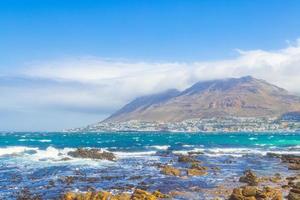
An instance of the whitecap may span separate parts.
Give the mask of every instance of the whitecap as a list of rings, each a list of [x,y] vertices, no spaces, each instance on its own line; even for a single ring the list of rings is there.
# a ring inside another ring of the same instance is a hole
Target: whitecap
[[[154,148],[160,150],[166,150],[171,146],[169,145],[152,145],[154,146],[149,146],[150,148]]]
[[[135,157],[142,157],[146,156],[153,155],[157,152],[155,151],[143,151],[141,152],[112,152],[119,158]]]
[[[51,142],[53,140],[47,139],[43,139],[41,140],[37,140],[40,142],[44,143]]]
[[[250,136],[249,140],[257,140],[259,138],[251,137]]]
[[[23,153],[27,151],[38,150],[38,148],[34,148],[22,146],[12,146],[8,147],[0,148],[0,156],[9,155],[15,154],[19,154]]]

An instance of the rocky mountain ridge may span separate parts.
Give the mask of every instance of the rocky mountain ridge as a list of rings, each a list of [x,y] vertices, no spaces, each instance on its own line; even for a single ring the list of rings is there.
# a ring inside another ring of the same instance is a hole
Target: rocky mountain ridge
[[[286,90],[260,79],[249,76],[238,78],[233,78],[198,82],[181,92],[175,89],[170,90],[157,94],[140,97],[134,100],[109,117],[103,122],[123,122],[132,120],[151,121],[176,122],[196,118],[204,119],[202,118],[226,117],[230,116],[237,117],[278,117],[286,113],[300,111],[300,97],[291,94]]]

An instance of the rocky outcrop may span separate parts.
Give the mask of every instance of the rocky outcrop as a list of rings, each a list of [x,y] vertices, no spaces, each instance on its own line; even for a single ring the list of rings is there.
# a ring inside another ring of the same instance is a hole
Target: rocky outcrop
[[[291,170],[300,170],[300,156],[296,155],[282,155],[281,158],[282,162],[287,163],[288,165],[288,169]]]
[[[292,180],[288,183],[292,186],[292,188],[289,193],[287,198],[289,199],[287,200],[300,200],[300,179],[294,179],[296,180]]]
[[[88,158],[92,159],[107,160],[112,161],[116,160],[116,158],[114,154],[110,152],[104,151],[102,151],[98,149],[88,149],[78,148],[77,150],[69,152],[68,155],[77,158]]]
[[[187,175],[190,176],[202,176],[207,174],[207,171],[196,169],[187,169]]]
[[[146,191],[140,189],[136,189],[132,195],[131,198],[131,200],[153,200],[165,198],[169,198],[169,196],[161,193],[162,192],[156,191],[155,191],[152,193],[150,193]]]
[[[283,199],[282,194],[282,192],[278,189],[267,187],[262,188],[264,189],[258,189],[257,187],[253,186],[243,186],[245,187],[235,188],[233,191],[229,199],[230,200],[281,200]]]
[[[181,171],[178,169],[174,167],[167,165],[165,166],[163,166],[161,172],[166,175],[176,176],[180,176],[181,175]]]
[[[161,199],[170,198],[170,196],[162,193],[159,191],[155,191],[152,193],[140,189],[136,189],[132,194],[127,193],[113,194],[109,192],[105,191],[95,192],[77,193],[71,192],[66,193],[61,199],[62,200],[156,200]]]
[[[196,160],[193,156],[189,155],[179,155],[178,160],[178,162],[187,163],[198,163],[201,161]]]
[[[239,180],[241,182],[246,183],[251,186],[257,186],[259,182],[259,178],[257,176],[254,172],[250,170],[246,170],[244,173],[244,176],[241,176]]]

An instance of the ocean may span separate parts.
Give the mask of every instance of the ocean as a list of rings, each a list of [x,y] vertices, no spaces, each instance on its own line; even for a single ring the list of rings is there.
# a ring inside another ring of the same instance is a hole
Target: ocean
[[[186,191],[188,195],[179,195],[173,199],[210,199],[211,195],[208,191],[226,183],[233,186],[240,184],[238,180],[245,170],[251,169],[261,176],[271,176],[277,173],[288,176],[292,173],[278,158],[270,157],[266,153],[291,154],[300,154],[300,133],[179,133],[157,132],[129,132],[107,133],[76,133],[58,132],[48,133],[38,132],[34,133],[30,132],[1,132],[0,137],[0,199],[17,199],[20,191],[27,189],[31,194],[40,196],[44,199],[59,199],[64,192],[71,191],[105,190],[115,193],[122,192],[130,192],[135,188],[142,188],[150,191],[159,190],[164,193],[169,193],[173,191]],[[196,156],[204,165],[212,169],[216,167],[220,170],[210,170],[206,176],[186,177],[175,177],[162,174],[158,166],[168,164],[180,168],[184,166],[176,161],[176,155],[185,154],[189,152],[202,152]],[[115,153],[117,161],[97,160],[70,157],[67,153],[78,148],[98,148]]]

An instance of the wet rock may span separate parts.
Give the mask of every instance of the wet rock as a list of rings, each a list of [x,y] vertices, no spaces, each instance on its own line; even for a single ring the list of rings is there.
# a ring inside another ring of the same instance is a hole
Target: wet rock
[[[246,170],[244,173],[244,176],[240,177],[239,181],[245,183],[246,183],[251,186],[257,186],[259,181],[258,177],[257,176],[254,172],[250,170]]]
[[[287,197],[288,200],[300,200],[300,194],[292,192],[290,192]]]
[[[65,184],[70,185],[74,183],[75,181],[76,179],[77,181],[77,177],[71,176],[65,176],[67,177],[63,177],[59,179],[59,180]]]
[[[28,188],[25,188],[23,189],[19,192],[17,194],[16,200],[42,200],[42,198],[38,195],[32,194],[29,190]]]
[[[131,198],[133,200],[157,200],[157,197],[150,193],[146,191],[140,189],[136,189],[132,195]]]
[[[204,170],[208,170],[208,167],[202,166],[198,164],[200,163],[196,163],[194,162],[192,163],[191,164],[190,170],[191,169]]]
[[[197,151],[191,151],[187,153],[189,154],[188,155],[192,156],[193,155],[203,155],[204,153],[205,152]]]
[[[216,166],[215,167],[211,167],[212,170],[215,171],[220,171],[222,169],[220,167]]]
[[[188,169],[187,171],[187,175],[190,176],[202,176],[207,174],[207,172],[203,170],[195,169]]]
[[[287,177],[286,180],[288,180],[288,184],[289,186],[295,188],[293,187],[297,188],[298,186],[299,184],[300,186],[300,177],[295,177],[297,176],[293,177]]]
[[[170,198],[170,196],[162,193],[161,192],[157,190],[158,191],[154,191],[152,194],[158,198]]]
[[[171,166],[166,165],[166,166],[163,167],[161,171],[163,174],[168,175],[176,176],[180,176],[181,172],[180,170]]]
[[[82,193],[68,192],[60,199],[63,200],[107,200],[112,199],[113,195],[109,192],[103,191],[99,192],[90,192]],[[117,200],[116,198],[115,200]]]
[[[269,153],[267,154],[269,157],[273,157],[280,158],[283,163],[285,163],[289,164],[288,167],[289,170],[300,170],[300,157],[299,155],[287,154],[280,155],[280,154]]]
[[[178,157],[178,162],[189,163],[198,163],[201,161],[196,160],[193,156],[181,155]]]
[[[281,158],[282,162],[287,163],[289,163],[300,164],[300,156],[298,155],[286,154],[288,155],[281,155]]]
[[[68,161],[72,159],[68,157],[67,157],[65,157],[59,160],[60,161]]]
[[[294,179],[292,183],[291,186],[292,184],[292,189],[290,191],[287,197],[288,199],[289,200],[300,200],[300,180],[296,179],[295,180]]]
[[[300,164],[292,163],[294,164],[290,164],[288,167],[289,170],[300,170]]]
[[[159,199],[170,198],[170,196],[162,193],[159,191],[155,191],[152,193],[149,192],[141,189],[136,189],[133,193],[132,195],[131,195],[127,193],[113,194],[109,192],[105,191],[96,192],[76,193],[72,192],[68,192],[60,199],[63,200],[155,200]]]
[[[51,180],[49,181],[48,182],[47,186],[44,187],[48,189],[54,187],[55,187],[55,182],[53,180]]]
[[[109,200],[131,200],[131,195],[126,193],[120,193],[122,194],[113,195],[115,196],[111,197],[111,199]]]
[[[283,156],[280,154],[268,152],[266,155],[271,158],[280,158]]]
[[[291,188],[290,187],[289,185],[282,185],[281,187],[286,190],[287,189]]]
[[[77,158],[87,158],[94,159],[107,160],[112,161],[116,160],[116,158],[114,154],[110,152],[104,151],[98,150],[100,149],[86,149],[78,148],[77,150],[69,152],[68,155]]]
[[[269,182],[270,181],[274,183],[278,183],[282,181],[281,175],[277,173],[274,175],[274,176],[269,178]]]

